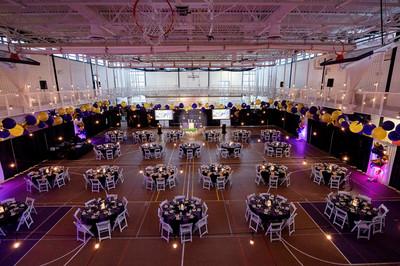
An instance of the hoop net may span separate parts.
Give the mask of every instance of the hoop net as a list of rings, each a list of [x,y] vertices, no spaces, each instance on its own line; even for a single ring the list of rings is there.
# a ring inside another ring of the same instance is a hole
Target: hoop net
[[[133,15],[135,23],[138,27],[142,33],[144,41],[152,45],[158,45],[164,40],[168,33],[172,30],[174,22],[174,12],[169,0],[165,0],[154,2],[151,0],[136,0],[133,7]]]

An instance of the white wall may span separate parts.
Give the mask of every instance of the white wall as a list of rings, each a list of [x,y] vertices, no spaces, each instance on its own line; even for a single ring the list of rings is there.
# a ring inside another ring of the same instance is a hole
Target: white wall
[[[46,80],[48,85],[49,90],[56,90],[56,86],[52,62],[50,56],[40,55],[33,55],[29,57],[41,63],[39,66],[16,64],[10,64],[0,63],[0,87],[1,93],[32,92],[39,91],[39,80]],[[80,90],[93,88],[91,73],[90,64],[72,60],[68,60],[63,58],[55,57],[55,63],[60,90]],[[100,82],[103,88],[107,88],[107,77],[110,88],[114,88],[114,79],[113,70],[109,69],[104,66],[100,66],[93,64],[93,74],[98,76]],[[118,84],[128,85],[127,79],[129,70],[125,69],[119,77]],[[106,68],[108,75],[106,75]]]

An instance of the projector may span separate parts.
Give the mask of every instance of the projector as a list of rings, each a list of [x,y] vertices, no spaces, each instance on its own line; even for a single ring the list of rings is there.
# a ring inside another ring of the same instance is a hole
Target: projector
[[[177,5],[176,5],[176,10],[179,16],[187,16],[189,13],[190,15],[189,6]]]

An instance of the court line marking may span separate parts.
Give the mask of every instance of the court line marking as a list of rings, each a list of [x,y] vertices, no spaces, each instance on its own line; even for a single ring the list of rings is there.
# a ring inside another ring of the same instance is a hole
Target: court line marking
[[[286,248],[286,249],[293,257],[301,266],[305,266],[304,265],[297,257],[298,256],[295,256],[293,252],[289,249],[285,242],[282,241],[283,246]]]
[[[324,235],[326,235],[324,231],[322,229],[318,224],[304,208],[301,204],[299,204],[300,206],[306,214],[313,222],[321,232]],[[347,262],[348,264],[352,264],[349,260],[341,251],[336,245],[333,241],[329,241],[337,250],[343,257]]]
[[[34,247],[48,234],[61,220],[73,209],[71,207],[54,225],[33,245],[15,264],[16,265],[27,255],[31,252]],[[54,211],[53,215],[51,215],[43,222],[38,226],[38,228],[45,222],[50,218],[57,212],[61,209],[61,207]],[[27,236],[33,234],[36,230],[32,232]]]

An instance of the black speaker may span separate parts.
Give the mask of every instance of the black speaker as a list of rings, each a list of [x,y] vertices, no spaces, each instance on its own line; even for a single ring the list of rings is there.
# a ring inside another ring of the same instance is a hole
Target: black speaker
[[[284,81],[281,81],[280,84],[280,88],[283,88],[284,86]]]
[[[46,80],[41,80],[39,81],[40,87],[40,89],[43,90],[47,90],[48,89],[47,82]]]
[[[327,81],[327,87],[332,88],[334,84],[334,79],[333,78],[329,78]]]
[[[226,124],[223,124],[222,127],[222,134],[226,134],[227,133],[226,130]]]
[[[158,126],[157,130],[157,134],[160,135],[162,135],[162,127],[160,126]]]

